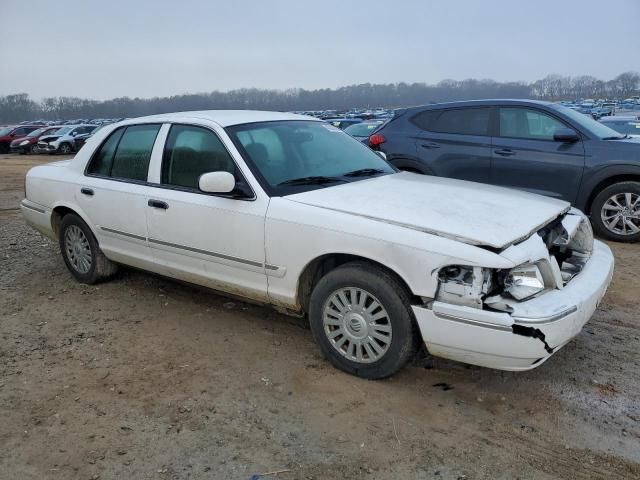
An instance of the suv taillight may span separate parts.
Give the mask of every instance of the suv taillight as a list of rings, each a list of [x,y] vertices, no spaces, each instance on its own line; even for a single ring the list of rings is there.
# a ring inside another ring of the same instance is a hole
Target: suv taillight
[[[374,134],[369,137],[368,143],[369,141],[369,147],[375,150],[378,150],[380,145],[386,142],[386,138],[381,134]]]

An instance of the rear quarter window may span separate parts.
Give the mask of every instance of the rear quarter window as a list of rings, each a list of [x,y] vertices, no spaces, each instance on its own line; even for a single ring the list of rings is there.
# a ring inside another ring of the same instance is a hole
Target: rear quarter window
[[[424,111],[417,114],[412,118],[412,122],[420,128],[426,131],[438,133],[485,136],[489,135],[489,128],[491,107],[475,107],[473,108],[457,108],[451,109],[429,110]]]

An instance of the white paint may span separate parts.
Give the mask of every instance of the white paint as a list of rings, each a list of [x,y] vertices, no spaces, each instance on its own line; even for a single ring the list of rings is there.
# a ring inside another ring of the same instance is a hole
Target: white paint
[[[294,310],[300,309],[297,296],[300,275],[313,260],[329,254],[350,254],[375,261],[394,271],[407,285],[414,296],[433,300],[438,288],[437,272],[441,267],[454,264],[507,270],[527,261],[548,260],[548,252],[534,231],[568,210],[568,203],[513,190],[468,182],[403,173],[374,178],[285,197],[268,197],[252,174],[223,128],[238,123],[278,120],[310,120],[300,115],[265,112],[224,111],[220,112],[188,112],[133,119],[101,129],[70,162],[58,162],[31,169],[27,175],[27,198],[21,206],[26,222],[52,237],[51,218],[53,209],[61,205],[76,211],[92,229],[104,253],[112,260]],[[607,247],[596,241],[596,251],[584,270],[565,289],[550,291],[526,302],[512,302],[513,315],[441,303],[413,307],[424,340],[432,354],[495,368],[529,369],[533,360],[547,356],[540,341],[508,332],[516,316],[543,318],[575,304],[579,310],[555,325],[544,327],[558,346],[575,335],[593,312],[610,279],[614,261]],[[159,184],[163,146],[171,123],[185,123],[209,128],[219,136],[256,196],[250,200],[237,200],[212,195],[162,188]],[[140,123],[163,123],[153,149],[146,185],[85,176],[83,172],[92,153],[117,126]],[[152,208],[146,203],[151,199],[168,203],[168,210]],[[94,189],[94,196],[82,195],[81,187]],[[467,324],[448,320],[453,316],[467,319]]]

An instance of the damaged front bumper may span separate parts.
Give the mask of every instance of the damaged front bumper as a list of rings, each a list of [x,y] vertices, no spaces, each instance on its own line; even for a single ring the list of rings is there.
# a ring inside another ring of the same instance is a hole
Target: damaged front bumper
[[[594,241],[592,256],[580,272],[562,289],[549,291],[530,300],[517,303],[512,312],[506,313],[435,301],[429,305],[412,307],[427,349],[432,355],[477,365],[503,370],[519,371],[532,369],[539,365],[578,334],[593,314],[605,293],[613,274],[614,258],[608,246],[601,242]]]

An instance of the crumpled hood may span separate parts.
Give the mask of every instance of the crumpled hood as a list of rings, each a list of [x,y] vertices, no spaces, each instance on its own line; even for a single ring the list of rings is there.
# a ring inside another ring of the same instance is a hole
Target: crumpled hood
[[[39,138],[39,141],[46,142],[54,141],[60,138],[62,136],[58,135],[52,136],[47,135],[49,136]]]
[[[526,237],[570,208],[569,203],[554,199],[516,190],[471,182],[402,172],[397,174],[388,175],[287,196],[286,199],[304,204],[364,217],[454,239],[470,244],[501,249]]]

